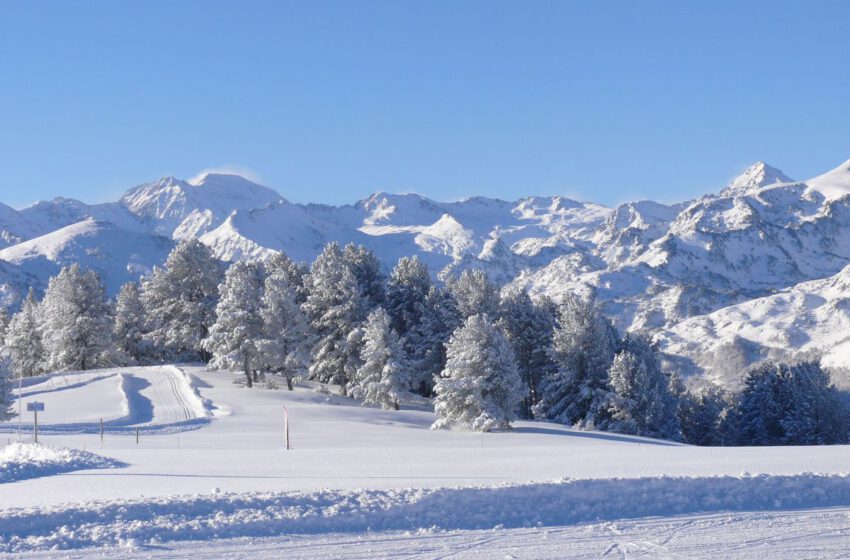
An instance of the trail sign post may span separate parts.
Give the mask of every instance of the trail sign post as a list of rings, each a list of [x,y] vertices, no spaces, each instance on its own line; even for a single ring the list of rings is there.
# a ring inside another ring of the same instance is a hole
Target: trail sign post
[[[38,444],[38,411],[45,411],[45,406],[43,402],[34,401],[27,403],[27,411],[30,411],[34,413],[34,442]]]

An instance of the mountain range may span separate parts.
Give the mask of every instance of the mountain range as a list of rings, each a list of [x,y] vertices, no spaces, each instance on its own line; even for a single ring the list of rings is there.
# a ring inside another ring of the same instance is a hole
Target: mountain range
[[[61,197],[19,210],[0,204],[0,303],[14,309],[30,285],[40,290],[61,267],[75,262],[100,272],[111,295],[127,280],[137,279],[162,262],[178,240],[198,237],[218,258],[229,261],[262,257],[281,249],[296,260],[311,261],[329,241],[361,243],[376,252],[389,270],[400,257],[417,254],[440,280],[470,268],[482,268],[505,289],[526,289],[534,296],[559,297],[568,291],[595,298],[619,328],[653,332],[670,365],[687,378],[735,386],[748,365],[766,357],[786,359],[820,358],[837,373],[838,384],[850,384],[850,212],[850,160],[831,171],[806,181],[796,181],[763,162],[756,163],[725,187],[696,199],[671,205],[642,200],[611,207],[559,197],[528,197],[513,202],[479,196],[455,202],[438,202],[416,194],[377,193],[351,205],[293,204],[275,191],[237,175],[209,173],[191,181],[168,177],[132,188],[117,202],[91,205]]]

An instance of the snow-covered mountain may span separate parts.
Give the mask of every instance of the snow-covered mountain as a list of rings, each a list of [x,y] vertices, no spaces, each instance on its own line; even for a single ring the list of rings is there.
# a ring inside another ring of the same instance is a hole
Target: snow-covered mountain
[[[260,258],[281,249],[297,260],[311,261],[328,241],[361,243],[375,251],[389,269],[401,256],[418,254],[439,279],[470,268],[482,268],[499,284],[557,298],[569,291],[595,297],[621,329],[649,329],[659,337],[674,360],[681,359],[684,368],[697,373],[706,369],[706,337],[724,340],[736,335],[735,343],[757,358],[779,346],[760,335],[781,330],[784,297],[798,298],[821,288],[815,281],[832,282],[830,301],[839,301],[847,285],[838,280],[850,262],[850,160],[830,172],[798,183],[764,162],[756,163],[725,187],[694,200],[669,205],[651,201],[630,202],[611,208],[561,197],[531,197],[509,202],[480,196],[454,202],[438,202],[416,194],[377,193],[351,205],[293,204],[275,191],[235,175],[209,173],[191,181],[167,177],[132,188],[118,202],[93,205],[62,197],[19,210],[0,205],[0,298],[13,307],[30,285],[42,289],[58,268],[73,261],[99,270],[112,294],[122,282],[143,274],[162,261],[176,240],[197,236],[222,260]],[[821,311],[811,314],[811,341],[806,343],[789,331],[786,347],[805,352],[822,352],[831,344],[825,334],[838,319]],[[766,306],[765,316],[749,310],[748,305]]]

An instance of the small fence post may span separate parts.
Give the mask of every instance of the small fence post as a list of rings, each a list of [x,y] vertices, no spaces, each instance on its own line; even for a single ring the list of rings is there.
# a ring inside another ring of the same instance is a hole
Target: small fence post
[[[136,427],[135,431],[136,441],[137,446],[139,443],[139,427]]]
[[[290,443],[288,412],[286,408],[287,407],[283,407],[284,414],[284,418],[285,440],[286,450],[291,450]]]

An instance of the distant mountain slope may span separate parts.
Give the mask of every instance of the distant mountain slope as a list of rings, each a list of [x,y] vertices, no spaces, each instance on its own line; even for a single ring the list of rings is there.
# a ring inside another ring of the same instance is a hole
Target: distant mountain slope
[[[88,219],[7,248],[0,251],[0,260],[15,266],[16,272],[26,274],[39,281],[32,283],[38,289],[43,289],[50,277],[58,273],[61,268],[77,262],[85,268],[95,270],[101,275],[108,290],[114,294],[123,283],[150,271],[153,265],[163,262],[173,246],[171,239],[128,231],[108,222],[100,222]]]
[[[850,373],[850,265],[834,276],[802,283],[782,292],[724,308],[707,315],[690,318],[660,333],[657,337],[664,351],[678,358],[677,365],[692,373],[704,373],[710,381],[727,386],[738,386],[746,368],[755,362],[764,359],[791,360],[822,357],[824,365]],[[850,376],[839,380],[843,386],[850,388]]]
[[[803,294],[822,289],[809,281],[835,282],[828,300],[840,302],[847,285],[834,278],[850,264],[850,161],[807,181],[797,182],[763,162],[756,163],[725,187],[694,200],[669,205],[651,201],[628,202],[614,208],[557,197],[529,197],[510,202],[481,196],[453,202],[438,202],[416,194],[377,193],[358,202],[339,206],[291,203],[271,189],[235,175],[209,173],[191,181],[168,177],[132,188],[117,202],[93,205],[62,197],[18,210],[0,204],[0,301],[13,306],[31,285],[41,289],[62,265],[78,262],[101,272],[112,295],[121,282],[140,276],[162,261],[176,240],[197,236],[222,260],[260,258],[281,249],[298,261],[311,261],[329,241],[361,243],[375,251],[388,271],[401,256],[418,255],[430,268],[435,278],[443,279],[471,268],[482,268],[499,284],[557,298],[570,291],[595,298],[621,329],[646,329],[658,335],[673,359],[689,372],[702,372],[707,364],[703,355],[706,336],[727,340],[734,329],[755,333],[740,339],[747,362],[780,348],[757,333],[782,333],[783,309],[808,316],[810,342],[787,334],[790,353],[824,352],[830,357],[844,347],[828,334],[841,325],[841,315],[799,306]],[[765,316],[749,310],[748,304],[766,306]],[[731,382],[734,376],[714,371],[715,378]],[[729,320],[729,328],[716,326]]]

